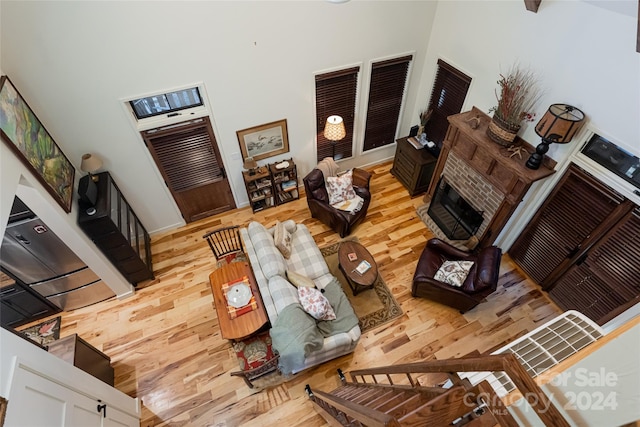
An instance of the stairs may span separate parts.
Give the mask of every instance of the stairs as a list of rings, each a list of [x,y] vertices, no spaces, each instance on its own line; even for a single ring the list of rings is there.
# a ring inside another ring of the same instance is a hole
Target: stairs
[[[423,426],[488,427],[501,426],[518,427],[517,423],[493,389],[486,380],[474,386],[467,380],[460,379],[457,372],[474,371],[503,371],[508,375],[533,407],[544,424],[561,427],[570,426],[532,379],[528,377],[513,355],[506,354],[472,358],[437,361],[382,367],[350,372],[351,381],[347,380],[342,372],[337,370],[342,384],[329,393],[313,389],[307,384],[306,391],[317,412],[332,426],[365,426],[378,427]],[[438,384],[427,384],[433,379],[437,379]],[[450,380],[442,382],[443,378]]]

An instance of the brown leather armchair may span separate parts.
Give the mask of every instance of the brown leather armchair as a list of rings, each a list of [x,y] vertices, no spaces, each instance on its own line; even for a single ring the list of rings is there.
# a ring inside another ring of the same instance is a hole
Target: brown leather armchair
[[[423,297],[456,308],[463,313],[475,307],[486,297],[496,290],[499,276],[499,271],[502,252],[500,248],[494,246],[486,247],[475,253],[464,252],[437,238],[433,238],[428,241],[419,259],[413,279],[412,296],[417,297]],[[444,261],[452,261],[459,260],[473,261],[474,264],[462,286],[458,288],[434,279],[435,274]]]
[[[356,212],[350,213],[333,208],[329,203],[329,197],[325,185],[324,175],[319,169],[315,168],[307,175],[303,179],[308,205],[313,217],[318,219],[336,232],[342,237],[347,236],[355,226],[364,220],[370,203],[371,197],[369,186],[371,174],[364,170],[356,168],[353,169],[352,185],[356,194],[363,198],[364,202],[361,208]]]

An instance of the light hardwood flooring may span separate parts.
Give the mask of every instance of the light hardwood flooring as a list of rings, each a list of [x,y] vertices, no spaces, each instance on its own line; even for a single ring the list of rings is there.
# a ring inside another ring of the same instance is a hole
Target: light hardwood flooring
[[[352,369],[487,353],[524,334],[561,312],[505,255],[501,267],[499,289],[477,308],[463,315],[456,310],[430,301],[411,297],[411,281],[418,258],[426,242],[433,235],[416,214],[416,207],[422,204],[422,197],[411,198],[402,186],[389,172],[391,162],[368,168],[374,175],[371,184],[373,199],[365,222],[357,227],[354,233],[375,257],[385,281],[404,311],[402,317],[363,335],[354,353],[301,373],[289,381],[270,388],[250,390],[239,377],[230,377],[229,372],[239,369],[230,344],[221,338],[207,275],[215,268],[215,260],[202,236],[206,231],[232,224],[246,225],[254,219],[270,227],[277,220],[293,219],[308,226],[319,247],[341,240],[338,235],[310,216],[305,199],[253,214],[248,207],[198,221],[176,230],[152,236],[152,246],[155,280],[140,284],[135,295],[123,300],[114,299],[85,308],[62,314],[62,336],[76,333],[111,357],[116,376],[116,388],[142,400],[142,426],[325,426],[325,422],[314,410],[304,392],[305,384],[328,392],[337,386],[336,367],[346,372]]]

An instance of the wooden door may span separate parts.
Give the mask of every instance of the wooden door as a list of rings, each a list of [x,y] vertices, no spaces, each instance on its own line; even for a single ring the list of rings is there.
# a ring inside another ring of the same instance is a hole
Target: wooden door
[[[549,290],[549,296],[562,308],[566,310],[574,309],[583,313],[601,325],[605,323],[640,301],[640,212],[640,206],[627,215],[587,253],[582,256]]]
[[[236,207],[209,118],[204,117],[185,122],[141,132],[141,134],[184,218],[187,223],[209,216],[233,209]]]
[[[625,198],[598,181],[576,166],[572,164],[533,218],[509,250],[509,255],[528,275],[544,287],[549,286],[569,265],[574,260],[587,250],[590,245],[613,225],[612,219],[619,218],[621,206]]]

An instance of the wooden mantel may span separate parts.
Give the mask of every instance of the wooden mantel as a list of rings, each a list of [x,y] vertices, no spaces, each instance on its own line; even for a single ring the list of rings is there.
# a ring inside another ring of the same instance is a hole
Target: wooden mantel
[[[493,243],[527,192],[532,183],[545,178],[553,174],[556,163],[552,158],[545,156],[540,168],[535,170],[527,168],[525,165],[530,153],[536,151],[532,145],[517,137],[514,143],[523,147],[526,151],[520,156],[514,155],[505,148],[492,141],[485,133],[491,118],[474,106],[470,111],[454,115],[448,117],[449,127],[433,175],[429,188],[424,200],[429,203],[435,192],[439,178],[442,174],[450,154],[452,154],[478,173],[492,185],[497,192],[503,195],[503,200],[481,236],[477,236],[480,242],[480,247],[486,247]],[[473,123],[479,121],[479,125],[475,128],[471,127]]]

